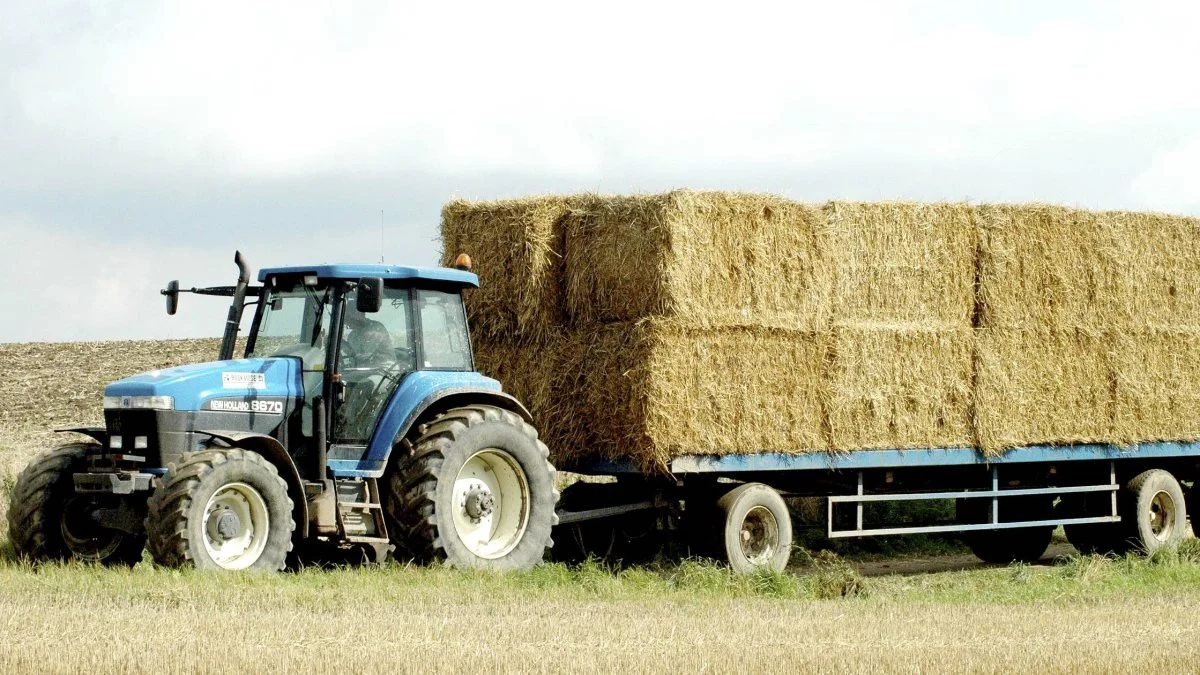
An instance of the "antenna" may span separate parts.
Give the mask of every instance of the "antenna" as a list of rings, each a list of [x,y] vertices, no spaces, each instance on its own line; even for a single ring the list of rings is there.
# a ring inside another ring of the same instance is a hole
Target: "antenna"
[[[384,263],[384,211],[382,208],[380,211],[380,264]]]

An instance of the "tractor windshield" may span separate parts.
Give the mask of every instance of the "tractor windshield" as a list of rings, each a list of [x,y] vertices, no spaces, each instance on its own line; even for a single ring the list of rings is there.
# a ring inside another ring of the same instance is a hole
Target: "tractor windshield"
[[[295,356],[300,357],[304,365],[304,370],[321,370],[325,360],[326,339],[330,321],[329,302],[331,295],[329,288],[306,286],[300,282],[293,285],[278,285],[268,292],[256,330],[252,336],[246,357]]]

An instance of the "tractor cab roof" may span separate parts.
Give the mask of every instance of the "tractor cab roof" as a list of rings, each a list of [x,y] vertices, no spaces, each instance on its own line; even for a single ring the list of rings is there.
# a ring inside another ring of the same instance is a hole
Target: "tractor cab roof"
[[[386,280],[422,280],[460,285],[466,287],[478,287],[479,283],[477,275],[471,272],[445,267],[419,267],[381,264],[330,264],[268,268],[260,270],[258,280],[263,283],[269,276],[302,274],[315,275],[322,279],[341,279],[352,280],[362,278],[382,278]]]

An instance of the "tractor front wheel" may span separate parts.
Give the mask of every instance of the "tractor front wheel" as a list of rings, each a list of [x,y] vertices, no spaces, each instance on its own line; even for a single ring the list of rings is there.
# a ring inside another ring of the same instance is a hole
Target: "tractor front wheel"
[[[10,537],[18,557],[33,562],[53,560],[71,560],[121,566],[132,566],[141,560],[146,540],[145,535],[107,528],[98,524],[93,516],[98,509],[118,507],[121,497],[80,495],[75,493],[73,474],[83,469],[84,459],[89,452],[99,451],[99,446],[92,444],[69,444],[40,455],[31,462],[19,476],[12,492],[8,516]]]
[[[465,568],[528,569],[542,560],[551,542],[551,527],[557,523],[555,471],[548,461],[548,451],[532,426],[510,411],[481,405],[452,409],[419,428],[417,439],[410,444],[411,452],[390,472],[387,511],[389,528],[399,548],[420,562],[444,561],[453,566]]]
[[[242,570],[247,569],[283,570],[285,566],[295,524],[292,514],[293,504],[284,481],[275,467],[257,453],[239,448],[227,448],[185,454],[179,463],[171,465],[149,501],[149,513],[146,524],[149,535],[149,548],[156,563],[169,567],[181,567],[191,564],[200,569]]]

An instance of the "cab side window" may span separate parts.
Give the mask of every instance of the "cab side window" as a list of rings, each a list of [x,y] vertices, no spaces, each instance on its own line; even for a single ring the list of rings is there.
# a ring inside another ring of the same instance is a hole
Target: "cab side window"
[[[431,370],[473,370],[471,350],[464,307],[460,294],[429,290],[417,290],[417,302],[420,314],[423,361],[420,367]]]

